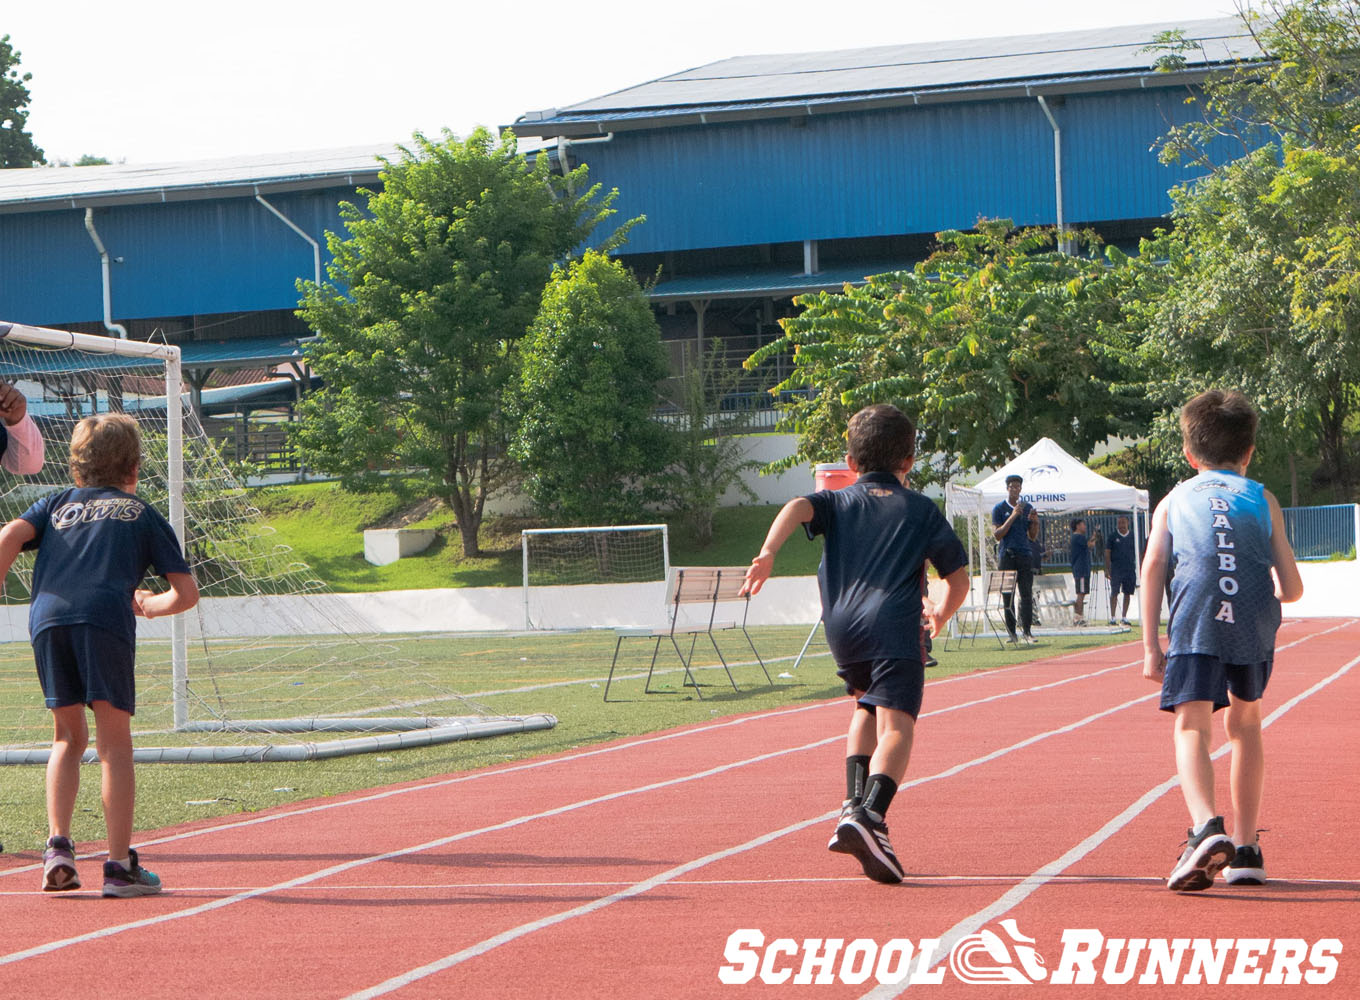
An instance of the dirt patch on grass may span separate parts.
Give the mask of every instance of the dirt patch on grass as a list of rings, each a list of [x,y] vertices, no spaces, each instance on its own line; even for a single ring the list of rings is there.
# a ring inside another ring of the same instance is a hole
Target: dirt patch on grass
[[[402,528],[426,519],[443,506],[443,502],[437,498],[429,498],[412,505],[393,512],[368,527],[376,529],[385,529]]]

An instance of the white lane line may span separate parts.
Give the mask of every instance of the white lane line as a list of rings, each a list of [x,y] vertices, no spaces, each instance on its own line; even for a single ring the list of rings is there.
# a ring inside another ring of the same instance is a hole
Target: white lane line
[[[195,916],[241,902],[303,886],[362,866],[426,851],[475,836],[498,831],[614,800],[710,777],[745,766],[843,741],[844,735],[838,734],[800,746],[773,751],[676,778],[598,796],[410,847],[352,860],[272,885],[239,893],[178,911],[97,930],[0,956],[0,965],[43,955],[66,947],[106,938],[123,932]],[[1015,745],[1014,750],[1029,745],[1045,737],[1068,731],[1147,699],[1150,695],[1101,712],[1043,735],[1030,737]],[[1128,667],[1133,664],[1118,666],[1014,691],[1015,695],[1056,687]],[[927,781],[951,776],[968,767],[995,759],[1007,751],[998,749],[968,764],[954,766],[934,776],[906,783],[903,787],[919,785]],[[729,856],[768,842],[773,837],[764,837],[740,847],[709,856],[710,860]],[[840,810],[836,810],[787,828],[786,833],[834,818]],[[699,866],[691,863],[657,877],[663,881]],[[997,699],[993,694],[969,704],[985,704]],[[956,710],[959,706],[950,706],[939,713]],[[638,893],[627,890],[623,898]],[[647,884],[661,884],[654,879]],[[380,794],[369,799],[385,797]]]
[[[783,708],[702,725],[566,755],[537,759],[418,784],[386,789],[366,795],[322,802],[314,805],[200,827],[138,842],[142,848],[176,842],[374,802],[404,795],[439,789],[468,782],[501,777],[513,773],[574,762],[597,756],[622,752],[654,744],[781,717],[828,708],[842,709],[846,703],[843,699]],[[1030,693],[1059,685],[1092,678],[1136,664],[1132,661],[1042,685],[1020,688],[924,713],[921,719],[983,704],[1018,694]],[[1048,661],[1034,661],[1014,667],[946,678],[930,683],[938,685],[1027,668],[1039,662],[1054,662],[1067,656]],[[41,870],[41,862],[0,870],[0,878]],[[78,855],[78,860],[104,857],[106,852],[91,852]],[[1075,657],[1111,648],[1102,647],[1069,655]]]
[[[343,896],[367,893],[450,892],[485,893],[492,890],[525,890],[623,888],[634,884],[626,880],[430,883],[342,883],[310,884],[279,891],[318,896],[332,894]],[[836,883],[863,884],[863,875],[843,876],[795,876],[775,878],[733,878],[721,879],[677,878],[668,883],[673,886],[722,889],[762,886]],[[966,875],[907,875],[905,886],[1019,884],[1030,876],[982,873]],[[1163,876],[1098,874],[1084,875],[1058,874],[1049,879],[1052,884],[1121,884],[1162,885],[1166,880]],[[1360,891],[1360,879],[1292,877],[1276,875],[1272,869],[1270,886],[1290,885],[1322,889],[1332,888],[1349,892]],[[259,890],[258,886],[206,885],[187,886],[176,885],[175,894],[233,894]],[[0,897],[36,897],[53,898],[52,894],[36,890],[0,891]],[[58,898],[68,899],[91,898],[99,895],[98,891],[83,890],[64,893]]]
[[[798,822],[733,847],[724,849],[686,863],[591,902],[514,927],[447,956],[389,979],[365,990],[350,995],[346,1000],[368,1000],[389,993],[486,953],[502,945],[556,924],[595,912],[616,902],[636,896],[673,881],[690,872],[765,845],[782,837],[831,820],[840,814],[838,809],[810,819]],[[1088,716],[1081,720],[1030,737],[967,762],[953,766],[935,774],[904,783],[901,787],[912,787],[953,776],[972,767],[976,767],[1054,736],[1065,734],[1156,697],[1156,693],[1131,700]]]
[[[914,958],[902,983],[881,985],[865,994],[862,1000],[887,1000],[904,992],[918,971],[923,973],[947,958],[951,949],[962,937],[973,933],[1010,910],[1117,833],[1166,793],[1179,786],[1179,779],[1173,776],[1148,791],[1098,830],[1053,861],[1043,866],[1019,884],[982,909],[959,922],[938,937],[937,955],[922,970],[919,956]],[[1333,673],[1285,702],[1262,721],[1262,729],[1267,728],[1293,708],[1347,674],[1360,662],[1360,657],[1356,657]],[[1325,635],[1350,623],[1344,623],[1311,636],[1304,637],[1281,648],[1286,649],[1312,638]],[[1230,744],[1225,743],[1210,756],[1217,760],[1231,751]]]

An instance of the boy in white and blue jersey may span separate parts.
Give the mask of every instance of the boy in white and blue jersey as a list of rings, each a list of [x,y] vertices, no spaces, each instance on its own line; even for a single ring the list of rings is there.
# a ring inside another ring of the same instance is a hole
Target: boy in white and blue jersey
[[[1257,416],[1249,401],[1239,393],[1213,390],[1190,399],[1181,412],[1184,455],[1198,474],[1175,488],[1156,509],[1143,568],[1144,676],[1162,683],[1161,709],[1175,714],[1173,739],[1179,779],[1192,823],[1186,845],[1167,883],[1175,891],[1205,890],[1222,870],[1230,884],[1263,884],[1266,874],[1256,834],[1263,788],[1264,767],[1260,703],[1270,677],[1281,603],[1300,599],[1303,586],[1275,496],[1244,474],[1254,452]],[[1214,774],[1209,750],[1212,713],[1225,707],[1224,727],[1232,751],[1231,780],[1233,835],[1230,839],[1214,803]],[[1158,634],[1164,584],[1169,580],[1168,648],[1163,652]]]
[[[897,407],[881,404],[860,409],[848,422],[846,463],[860,476],[854,484],[837,491],[824,490],[788,501],[775,518],[761,550],[747,571],[744,592],[757,593],[772,571],[775,553],[801,524],[810,538],[823,534],[825,541],[819,575],[825,631],[839,674],[855,704],[847,735],[846,796],[829,850],[855,856],[867,877],[886,884],[901,883],[904,873],[891,845],[884,817],[908,766],[925,683],[920,628],[924,623],[935,636],[962,603],[969,589],[967,555],[954,531],[934,502],[904,485],[915,455],[915,426]],[[940,604],[923,603],[925,562],[931,563],[947,587]]]

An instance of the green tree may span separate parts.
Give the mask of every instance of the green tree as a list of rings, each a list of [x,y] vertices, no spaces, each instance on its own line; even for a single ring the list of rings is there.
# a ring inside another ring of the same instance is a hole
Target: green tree
[[[582,258],[556,270],[543,293],[541,307],[521,346],[516,429],[510,451],[524,473],[526,491],[539,514],[561,524],[635,524],[644,508],[658,499],[657,477],[668,462],[667,434],[654,418],[658,383],[669,370],[655,317],[640,285],[621,264],[602,253],[589,250]]]
[[[1288,456],[1292,484],[1296,452],[1317,453],[1323,475],[1349,497],[1352,479],[1346,446],[1360,397],[1360,311],[1355,294],[1360,273],[1360,86],[1360,4],[1347,0],[1298,0],[1290,3],[1272,2],[1242,15],[1266,57],[1208,78],[1202,85],[1202,119],[1170,131],[1162,146],[1164,160],[1188,159],[1206,168],[1207,176],[1173,190],[1175,229],[1148,246],[1151,254],[1165,261],[1165,289],[1149,313],[1144,357],[1161,376],[1163,401],[1168,409],[1205,384],[1231,384],[1250,394],[1264,413],[1262,450]],[[1212,155],[1224,135],[1238,137],[1243,155],[1218,162]],[[1170,61],[1177,59],[1177,39],[1165,38]]]
[[[381,191],[360,190],[366,205],[341,204],[347,237],[328,232],[330,283],[298,282],[302,298],[298,313],[320,336],[306,355],[326,386],[303,402],[294,440],[307,464],[342,476],[346,485],[359,489],[390,468],[410,471],[455,512],[465,555],[479,555],[478,535],[488,495],[506,482],[511,467],[504,448],[509,437],[504,394],[515,373],[515,347],[533,318],[554,262],[582,242],[611,211],[612,193],[600,199],[598,185],[577,196],[585,181],[584,166],[564,178],[551,174],[546,156],[528,167],[509,131],[499,141],[480,128],[461,141],[447,131],[439,143],[419,134],[398,161],[384,164]]]
[[[39,166],[46,162],[43,151],[34,143],[31,134],[25,130],[28,114],[26,110],[31,100],[27,84],[32,78],[30,73],[19,74],[20,53],[13,48],[9,34],[0,35],[0,168]]]
[[[1198,106],[1200,117],[1170,130],[1161,143],[1162,160],[1196,163],[1212,171],[1268,143],[1339,152],[1350,148],[1360,124],[1360,68],[1354,56],[1360,49],[1360,4],[1355,0],[1258,0],[1253,5],[1239,5],[1239,16],[1258,51],[1213,73],[1189,92],[1188,101]],[[1184,53],[1198,44],[1185,38],[1183,31],[1164,32],[1149,49],[1162,53],[1156,63],[1161,70],[1178,70],[1186,65]]]
[[[864,286],[798,298],[802,313],[783,322],[784,338],[759,350],[746,364],[751,368],[778,351],[794,351],[794,371],[772,391],[811,389],[806,398],[787,405],[783,424],[800,434],[799,450],[785,465],[839,459],[844,452],[843,430],[850,414],[871,402],[894,402],[918,422],[920,457],[912,481],[919,487],[959,471],[998,464],[1040,437],[1049,436],[1076,454],[1085,454],[1111,434],[1141,428],[1149,411],[1136,386],[1128,386],[1122,364],[1131,348],[1119,304],[1135,273],[1124,255],[1112,247],[1097,257],[1088,237],[1079,238],[1077,255],[1055,251],[1052,230],[1014,231],[1009,220],[983,220],[973,233],[938,233],[939,249],[912,271],[875,276]]]

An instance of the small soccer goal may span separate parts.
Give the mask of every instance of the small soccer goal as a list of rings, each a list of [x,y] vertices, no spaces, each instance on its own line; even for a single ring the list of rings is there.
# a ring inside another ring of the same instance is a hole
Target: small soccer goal
[[[67,456],[74,423],[95,412],[122,411],[137,418],[144,442],[137,493],[166,514],[181,539],[203,598],[194,610],[171,618],[138,622],[136,756],[140,762],[307,760],[548,728],[557,721],[547,714],[501,716],[455,691],[450,664],[416,653],[419,643],[383,633],[350,595],[331,594],[267,527],[247,490],[219,456],[182,392],[179,347],[0,323],[0,377],[23,391],[46,446],[43,471],[30,477],[0,473],[0,520],[20,515],[38,496],[70,485]],[[52,724],[34,676],[26,623],[33,556],[22,555],[5,581],[4,603],[0,607],[0,763],[41,763],[47,759]]]
[[[667,525],[663,524],[634,525],[522,530],[523,596],[526,629],[573,629],[654,623],[664,604],[664,589],[670,566]],[[641,583],[656,584],[654,588],[623,587]]]

